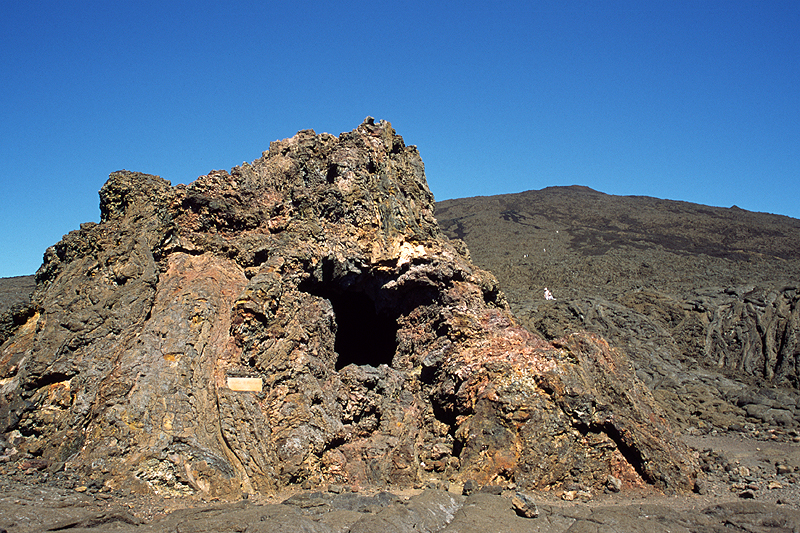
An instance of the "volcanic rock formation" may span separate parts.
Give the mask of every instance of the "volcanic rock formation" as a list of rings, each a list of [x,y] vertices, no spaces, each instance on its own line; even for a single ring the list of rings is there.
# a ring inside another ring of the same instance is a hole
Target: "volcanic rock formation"
[[[259,160],[173,187],[158,176],[122,171],[113,173],[100,192],[102,222],[85,224],[46,251],[31,305],[16,311],[13,332],[0,347],[0,431],[25,454],[52,469],[76,472],[112,488],[124,485],[143,492],[229,496],[299,484],[410,485],[438,480],[474,481],[536,489],[576,482],[600,489],[611,474],[628,487],[648,482],[666,490],[689,490],[693,485],[697,463],[670,431],[663,414],[625,356],[592,334],[576,333],[548,342],[524,329],[513,318],[493,276],[471,264],[465,244],[441,235],[417,148],[405,144],[388,123],[368,119],[355,130],[336,137],[307,130],[272,144]]]

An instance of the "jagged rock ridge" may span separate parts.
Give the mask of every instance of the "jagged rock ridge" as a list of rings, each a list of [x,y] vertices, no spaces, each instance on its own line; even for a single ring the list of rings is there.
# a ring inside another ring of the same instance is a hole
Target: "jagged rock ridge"
[[[628,486],[650,483],[672,491],[692,488],[697,464],[671,432],[663,414],[624,356],[596,335],[576,333],[550,343],[524,329],[513,318],[493,276],[470,263],[465,245],[440,234],[420,155],[385,123],[368,119],[355,130],[337,137],[308,130],[276,143],[256,161],[173,187],[160,177],[124,171],[113,173],[101,191],[101,223],[83,225],[47,251],[28,313],[0,348],[0,428],[25,454],[39,458],[53,470],[75,471],[100,483],[162,493],[232,496],[296,484],[408,485],[437,479],[464,480],[539,488],[574,482],[600,488],[611,474]]]

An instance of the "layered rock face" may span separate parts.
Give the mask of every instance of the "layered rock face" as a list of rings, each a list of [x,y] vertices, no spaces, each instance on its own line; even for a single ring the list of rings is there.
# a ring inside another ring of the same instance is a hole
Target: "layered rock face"
[[[388,123],[368,119],[354,131],[336,136],[305,131],[276,143],[256,161],[173,187],[159,177],[124,171],[112,174],[101,190],[101,223],[83,225],[46,252],[31,305],[0,349],[0,430],[19,441],[20,451],[48,463],[51,469],[77,472],[113,487],[124,485],[136,490],[226,497],[298,484],[411,485],[435,480],[476,481],[539,489],[574,482],[599,488],[612,474],[627,487],[648,483],[667,490],[691,490],[697,465],[673,435],[652,396],[636,377],[628,360],[599,337],[578,332],[549,343],[520,326],[513,318],[493,276],[470,263],[465,245],[441,235],[418,150],[405,144]]]

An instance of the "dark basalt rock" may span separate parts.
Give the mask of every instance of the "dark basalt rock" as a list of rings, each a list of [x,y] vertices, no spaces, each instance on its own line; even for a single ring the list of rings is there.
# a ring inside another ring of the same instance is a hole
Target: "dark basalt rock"
[[[470,263],[465,246],[440,234],[420,155],[386,124],[368,119],[354,131],[337,136],[306,131],[272,144],[259,160],[173,187],[159,177],[125,171],[113,173],[101,191],[101,223],[84,225],[47,250],[29,312],[0,348],[0,430],[16,441],[19,452],[103,486],[162,494],[231,496],[295,485],[411,485],[443,479],[538,489],[573,481],[600,489],[611,474],[626,487],[648,483],[667,490],[692,490],[697,464],[669,429],[665,416],[623,355],[598,336],[576,332],[550,343],[521,327],[512,316],[494,277]]]

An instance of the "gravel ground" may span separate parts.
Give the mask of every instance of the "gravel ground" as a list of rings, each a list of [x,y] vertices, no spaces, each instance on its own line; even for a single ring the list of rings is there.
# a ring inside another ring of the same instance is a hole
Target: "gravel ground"
[[[313,532],[471,532],[660,531],[800,531],[800,445],[789,438],[782,441],[731,433],[724,435],[686,436],[686,440],[701,460],[706,474],[699,485],[700,494],[666,495],[653,490],[591,493],[580,490],[519,493],[488,486],[466,497],[461,486],[380,491],[333,486],[320,491],[302,491],[255,495],[238,502],[226,502],[136,495],[106,491],[101,487],[80,485],[80,480],[38,470],[34,460],[0,463],[0,532],[23,533],[43,531],[94,532],[107,531],[140,532],[294,531]]]

